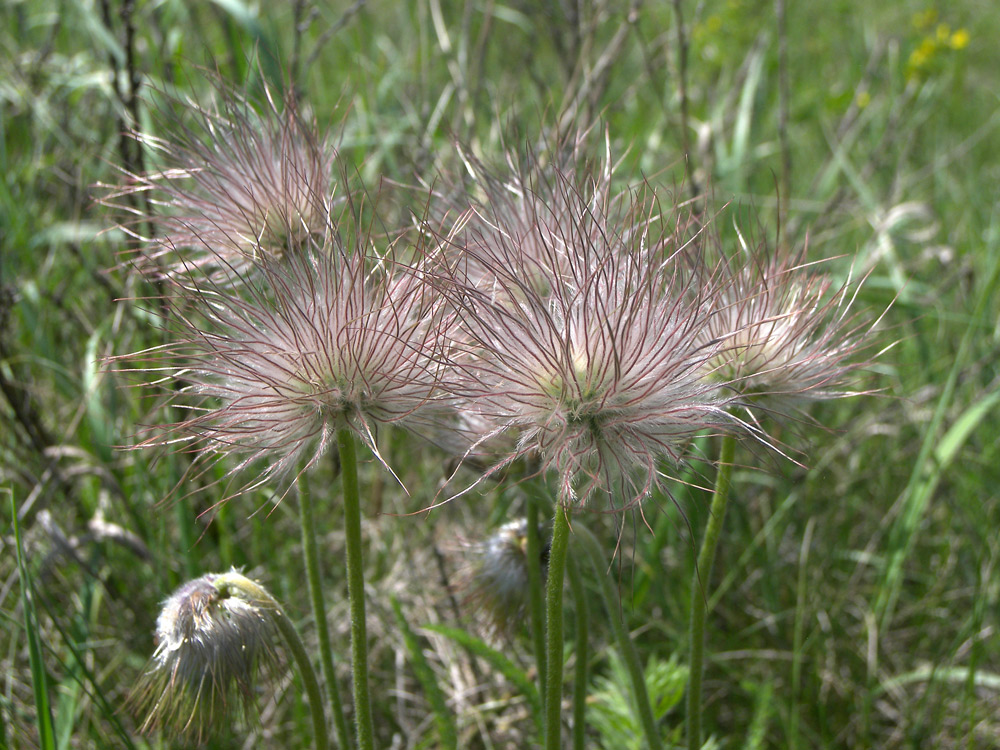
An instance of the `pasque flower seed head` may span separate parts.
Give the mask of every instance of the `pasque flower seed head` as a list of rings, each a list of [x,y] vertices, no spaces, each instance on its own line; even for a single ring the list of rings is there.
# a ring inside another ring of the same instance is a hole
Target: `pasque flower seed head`
[[[182,393],[171,393],[171,402],[194,410],[188,420],[159,427],[141,445],[189,444],[207,459],[232,455],[240,458],[232,473],[259,461],[264,466],[249,485],[261,483],[325,452],[339,427],[349,427],[378,455],[374,432],[379,424],[417,424],[441,411],[439,348],[445,323],[437,312],[439,304],[410,269],[404,269],[385,258],[371,264],[361,253],[305,253],[278,263],[261,263],[257,281],[237,288],[200,288],[196,294],[181,294],[186,308],[175,310],[178,335],[173,343],[148,355],[156,360],[149,370],[172,372],[176,380],[189,383]],[[146,356],[140,353],[125,357],[132,360]],[[188,396],[200,397],[192,407]]]
[[[334,229],[332,219],[335,153],[315,124],[303,118],[291,94],[279,103],[266,87],[265,107],[254,107],[242,96],[219,84],[216,92],[221,103],[213,107],[173,101],[174,110],[162,109],[160,115],[172,132],[166,138],[147,133],[136,136],[162,165],[159,170],[127,175],[127,183],[102,201],[133,215],[122,227],[141,241],[145,262],[139,265],[150,274],[187,275],[197,272],[210,274],[217,282],[251,270],[254,257],[278,258],[307,246],[324,246]],[[140,193],[148,202],[139,208],[123,197]],[[155,209],[150,215],[144,205]]]
[[[671,254],[676,240],[665,227],[657,202],[644,193],[607,196],[595,202],[579,191],[596,183],[574,173],[556,170],[553,177],[546,176],[541,189],[566,194],[559,215],[534,211],[530,233],[524,235],[520,214],[511,219],[505,207],[478,219],[479,214],[507,203],[506,199],[487,199],[458,237],[464,238],[451,269],[453,282],[443,288],[456,306],[468,344],[468,359],[456,363],[461,373],[457,388],[490,424],[516,432],[518,445],[498,466],[532,452],[560,476],[560,502],[581,501],[599,489],[626,505],[642,498],[658,480],[660,459],[678,460],[686,440],[698,431],[733,427],[726,410],[727,394],[702,377],[707,363],[719,352],[702,334],[709,315],[706,299],[690,290]],[[529,198],[535,207],[550,204],[542,195]],[[478,269],[475,279],[462,275],[467,268]],[[485,183],[503,189],[503,180]],[[521,185],[533,185],[530,175]]]
[[[508,636],[523,620],[528,604],[529,564],[541,566],[543,580],[549,552],[544,550],[541,559],[532,561],[527,557],[527,520],[522,518],[506,523],[486,539],[464,545],[465,566],[461,574],[459,587],[463,594],[463,602],[482,622],[485,630],[492,636]]]
[[[801,401],[831,398],[850,394],[843,389],[846,376],[864,363],[856,355],[863,349],[869,326],[859,320],[852,307],[858,287],[847,282],[837,288],[819,263],[806,264],[803,253],[790,253],[761,246],[721,260],[710,273],[720,289],[714,300],[713,313],[704,332],[705,339],[721,343],[719,354],[710,361],[709,377],[724,381],[747,401],[783,413]]]

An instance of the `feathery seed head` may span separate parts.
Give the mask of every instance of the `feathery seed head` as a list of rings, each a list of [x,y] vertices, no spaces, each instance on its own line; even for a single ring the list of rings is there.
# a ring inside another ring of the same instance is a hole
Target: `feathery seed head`
[[[102,201],[135,216],[124,228],[143,243],[147,273],[186,276],[196,271],[210,274],[218,281],[249,270],[255,257],[276,259],[307,246],[323,247],[332,233],[334,151],[314,123],[303,119],[291,94],[279,104],[266,88],[266,106],[258,108],[217,82],[220,104],[210,108],[191,103],[173,103],[180,112],[162,112],[172,134],[166,138],[144,133],[136,137],[162,161],[162,169],[128,177],[128,184]],[[156,212],[152,216],[121,201],[128,193],[145,194]],[[145,235],[149,225],[156,227],[154,236]]]
[[[470,343],[470,359],[462,365],[461,395],[477,405],[481,415],[496,426],[517,431],[518,447],[500,464],[533,452],[560,476],[560,502],[586,498],[596,490],[609,490],[626,504],[640,500],[657,481],[660,458],[679,459],[682,445],[694,432],[727,425],[724,394],[702,377],[703,369],[718,351],[701,334],[709,314],[705,300],[680,294],[686,283],[666,248],[674,246],[675,236],[656,236],[662,225],[655,202],[626,193],[601,202],[629,208],[598,214],[578,192],[579,176],[558,172],[555,179],[578,210],[561,213],[553,222],[530,230],[534,244],[526,245],[516,229],[508,229],[506,214],[491,214],[483,231],[471,222],[464,236],[478,238],[459,248],[471,265],[486,269],[490,284],[465,281],[455,270],[457,291],[449,291]],[[537,225],[546,219],[540,213],[533,218]]]
[[[429,294],[415,272],[382,258],[373,268],[360,253],[308,253],[277,263],[262,263],[258,281],[239,290],[219,287],[204,289],[185,300],[195,303],[203,321],[178,313],[179,339],[158,355],[177,378],[190,384],[185,390],[204,398],[191,419],[165,427],[141,445],[187,442],[210,458],[233,454],[243,458],[233,473],[258,460],[266,462],[258,483],[295,467],[303,457],[313,461],[328,447],[338,427],[350,427],[378,456],[374,436],[377,424],[403,423],[412,425],[441,412],[439,350],[446,321],[441,317],[437,299]]]
[[[257,584],[235,571],[223,574],[210,574],[185,583],[166,600],[157,621],[156,649],[145,671],[129,699],[130,706],[143,717],[142,732],[163,730],[172,735],[183,735],[200,742],[223,721],[241,710],[250,719],[256,718],[256,688],[262,675],[269,678],[276,670],[278,663],[275,645],[279,636],[276,618],[282,616],[271,597]]]
[[[804,253],[791,254],[759,248],[740,259],[723,259],[714,273],[721,286],[710,322],[705,331],[708,339],[720,341],[723,348],[711,362],[711,376],[724,380],[744,396],[757,400],[764,399],[770,408],[781,410],[798,401],[830,398],[848,394],[841,390],[845,376],[861,365],[851,359],[863,346],[866,331],[852,310],[853,294],[849,281],[837,290],[828,276],[803,260]]]
[[[611,195],[611,176],[614,170],[609,153],[606,160],[593,168],[576,169],[588,133],[580,133],[573,139],[555,145],[549,153],[506,154],[507,174],[499,177],[459,145],[458,149],[471,183],[471,195],[463,195],[463,204],[453,198],[443,200],[448,207],[464,214],[453,229],[446,251],[468,284],[487,291],[498,282],[491,270],[496,264],[517,273],[526,284],[544,296],[550,291],[551,277],[569,273],[567,256],[572,246],[577,253],[599,241],[605,226],[614,223],[628,207],[627,194]]]

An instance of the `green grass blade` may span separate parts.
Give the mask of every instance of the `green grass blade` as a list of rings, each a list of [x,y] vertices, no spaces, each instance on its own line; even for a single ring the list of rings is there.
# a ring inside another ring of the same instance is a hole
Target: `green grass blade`
[[[29,656],[39,736],[39,747],[43,750],[54,750],[56,744],[53,720],[47,687],[47,682],[34,604],[33,588],[24,558],[17,513],[17,507],[12,492],[10,497],[17,558],[18,571],[21,585],[25,630],[28,641]]]
[[[423,629],[443,636],[457,643],[484,660],[518,688],[529,704],[533,716],[540,730],[542,726],[542,705],[537,687],[528,676],[507,657],[477,637],[461,629],[439,625],[424,625]]]
[[[767,732],[769,722],[774,710],[773,702],[774,690],[772,683],[767,682],[762,685],[753,687],[756,697],[753,717],[747,733],[747,737],[743,746],[743,750],[760,750],[766,746]]]
[[[953,401],[960,375],[963,370],[982,322],[988,319],[988,305],[1000,279],[1000,256],[993,251],[993,264],[987,280],[982,288],[973,313],[964,333],[952,366],[942,390],[933,416],[928,426],[908,483],[903,494],[903,510],[890,531],[888,561],[875,608],[876,615],[883,631],[891,618],[901,585],[903,566],[911,548],[921,520],[946,467],[934,459],[946,458],[950,464],[960,447],[993,404],[978,402],[961,416],[939,443],[938,437],[947,411]]]
[[[413,664],[416,676],[421,685],[433,711],[441,742],[440,747],[455,750],[458,746],[457,732],[452,714],[448,708],[444,694],[431,667],[426,658],[418,637],[405,618],[397,598],[393,596],[390,600],[394,615]]]
[[[109,702],[102,689],[97,677],[88,664],[86,650],[79,637],[67,632],[53,612],[50,606],[45,607],[60,635],[62,644],[68,649],[71,659],[68,663],[60,661],[62,671],[74,680],[79,691],[84,692],[97,708],[103,719],[108,722],[121,744],[120,746],[132,750],[136,747],[122,724],[117,711]]]
[[[961,448],[982,420],[1000,401],[1000,391],[989,394],[972,405],[955,421],[938,444],[934,452],[934,463],[939,469],[938,475],[950,465]]]

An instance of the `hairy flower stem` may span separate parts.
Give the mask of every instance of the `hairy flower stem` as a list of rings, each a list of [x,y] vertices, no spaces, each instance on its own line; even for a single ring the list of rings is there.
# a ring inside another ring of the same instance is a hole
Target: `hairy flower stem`
[[[575,536],[583,546],[590,560],[608,616],[614,630],[620,653],[628,673],[641,722],[649,750],[662,750],[662,743],[650,702],[644,674],[634,644],[619,612],[620,606],[614,605],[619,599],[607,571],[607,559],[599,543],[592,533],[582,523],[575,526]]]
[[[529,496],[526,506],[527,532],[527,547],[526,554],[529,562],[527,566],[531,633],[533,641],[538,675],[540,695],[546,696],[545,615],[541,565],[536,563],[542,559],[538,519],[540,500],[536,497]]]
[[[333,715],[339,746],[345,749],[350,747],[346,721],[339,691],[331,646],[321,579],[311,495],[305,466],[297,479],[301,531],[304,557],[312,610],[317,630],[321,665],[333,709]]]
[[[576,627],[574,652],[576,663],[574,678],[573,703],[573,729],[572,744],[573,750],[585,750],[585,720],[589,653],[588,647],[589,627],[589,609],[583,582],[578,565],[571,563],[568,567],[571,591],[574,602],[576,617]]]
[[[701,701],[705,638],[704,633],[707,610],[707,592],[717,547],[728,502],[736,440],[732,435],[723,435],[717,477],[706,531],[698,557],[691,590],[689,685],[687,699],[687,737],[689,750],[700,750],[702,745],[702,708]]]
[[[361,526],[360,497],[357,469],[357,459],[354,435],[345,425],[337,429],[337,440],[341,465],[347,554],[347,565],[351,636],[352,672],[358,750],[374,750],[373,728],[368,684],[367,637],[364,591]]]
[[[553,533],[549,561],[546,597],[546,655],[547,665],[545,709],[546,715],[545,728],[546,750],[559,750],[561,729],[561,707],[563,672],[563,586],[569,539],[569,526],[568,509],[557,502],[553,524]]]
[[[276,613],[275,622],[294,660],[299,668],[307,695],[314,728],[315,746],[318,750],[326,750],[328,746],[327,728],[322,695],[319,684],[308,654],[298,633],[278,602],[265,589],[239,574],[222,574],[214,583],[221,594],[234,596],[272,609]]]

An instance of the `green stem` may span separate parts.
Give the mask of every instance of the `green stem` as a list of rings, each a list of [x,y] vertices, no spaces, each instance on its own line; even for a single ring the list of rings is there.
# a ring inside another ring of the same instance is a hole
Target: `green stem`
[[[299,634],[277,601],[266,589],[255,582],[234,571],[219,576],[214,583],[219,592],[237,592],[240,598],[262,605],[274,611],[276,624],[299,668],[307,695],[314,728],[316,750],[327,750],[328,746],[327,728],[321,691],[316,675]]]
[[[361,527],[360,496],[357,469],[357,460],[354,436],[349,428],[341,427],[336,431],[342,472],[343,501],[344,505],[351,636],[352,671],[357,739],[359,750],[374,750],[374,737],[368,684],[367,637],[364,590]]]
[[[559,750],[561,729],[561,705],[563,674],[563,586],[569,538],[568,508],[557,502],[553,524],[553,533],[549,561],[546,595],[546,650],[547,670],[545,700],[546,721],[545,726],[546,750]]]
[[[724,435],[722,439],[718,471],[709,518],[693,578],[691,592],[689,686],[687,700],[688,728],[688,750],[700,750],[702,743],[702,726],[701,701],[705,638],[704,634],[707,611],[707,587],[710,579],[718,542],[728,502],[736,440],[732,435]]]
[[[622,618],[616,614],[618,608],[614,606],[617,597],[607,570],[607,560],[596,537],[582,524],[576,524],[575,535],[582,543],[590,559],[604,604],[617,639],[619,650],[627,670],[630,680],[641,724],[650,750],[662,750],[662,743],[650,702],[643,670],[639,661],[637,652]]]
[[[542,559],[539,529],[539,502],[537,498],[529,496],[527,500],[526,512],[527,526],[527,537],[528,581],[531,631],[538,674],[539,694],[544,697],[546,693],[545,615],[542,578],[542,567],[539,563]]]
[[[572,562],[568,567],[570,584],[576,613],[576,626],[575,651],[576,667],[574,677],[573,708],[573,731],[572,744],[573,750],[585,750],[585,723],[589,652],[588,648],[589,608],[579,567]]]
[[[323,592],[311,496],[306,470],[304,466],[298,476],[299,515],[305,564],[312,611],[317,631],[321,665],[328,692],[332,703],[334,720],[339,746],[345,749],[351,747],[337,680],[330,639]]]

